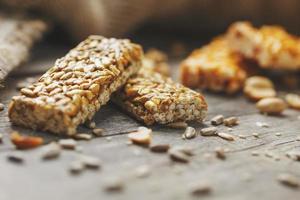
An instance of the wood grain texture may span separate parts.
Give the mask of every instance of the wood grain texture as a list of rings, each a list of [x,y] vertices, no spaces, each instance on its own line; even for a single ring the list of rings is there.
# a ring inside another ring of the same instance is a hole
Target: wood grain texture
[[[242,199],[270,199],[274,200],[289,199],[298,199],[300,195],[300,189],[293,189],[280,185],[276,179],[278,173],[289,172],[300,180],[300,162],[293,161],[284,155],[289,151],[300,151],[300,141],[295,140],[300,134],[299,111],[286,110],[283,116],[275,117],[261,115],[256,110],[254,104],[248,101],[241,95],[230,97],[218,94],[205,93],[209,107],[208,119],[218,114],[222,114],[226,116],[238,116],[241,124],[233,128],[232,134],[236,136],[236,140],[231,142],[215,137],[207,137],[199,136],[191,140],[181,140],[181,134],[185,131],[159,126],[152,126],[153,131],[153,143],[167,143],[172,146],[185,145],[194,148],[196,153],[189,164],[173,163],[166,154],[151,153],[147,148],[125,144],[128,140],[127,135],[118,133],[134,129],[141,125],[121,111],[113,104],[109,104],[99,111],[95,118],[97,126],[105,129],[105,136],[88,141],[79,142],[84,154],[95,156],[102,160],[102,168],[98,171],[88,170],[77,176],[70,175],[67,168],[79,153],[71,151],[63,151],[62,155],[57,160],[45,161],[40,160],[40,149],[25,151],[25,162],[22,166],[11,163],[6,160],[6,155],[14,149],[9,140],[9,133],[13,130],[18,130],[22,133],[43,136],[48,142],[59,138],[47,133],[33,131],[11,126],[7,117],[7,108],[0,113],[0,132],[4,134],[4,140],[0,147],[0,200],[7,200],[21,199],[26,200],[61,200],[70,199],[74,200],[89,199],[142,199],[193,199],[189,192],[189,184],[195,181],[209,181],[214,189],[211,194],[202,198],[207,199],[237,200]],[[16,94],[15,86],[18,81],[24,79],[32,74],[39,74],[33,63],[29,64],[10,76],[0,94],[0,103],[8,104],[12,96]],[[125,191],[118,194],[109,194],[103,190],[105,180],[112,176],[121,177],[125,183]],[[205,153],[213,154],[214,149],[220,146],[229,149],[226,160],[220,160],[214,157],[206,158]],[[47,54],[43,50],[32,57],[34,61],[41,64],[54,62],[54,56]],[[149,177],[142,179],[135,177],[135,169],[144,164],[149,165],[152,169]],[[265,151],[269,151],[280,157],[279,162],[263,155]],[[255,125],[257,121],[269,123],[270,128],[262,128]],[[198,130],[209,125],[209,121],[202,124],[190,124]],[[171,62],[175,73],[179,62],[174,58]],[[261,152],[261,156],[250,156],[253,150]],[[24,68],[33,70],[29,73],[22,75]],[[227,133],[227,127],[219,126],[219,130]],[[250,135],[254,132],[260,133],[260,137],[256,138]],[[239,134],[246,135],[246,139],[238,139]],[[64,47],[54,47],[61,52]],[[80,131],[89,131],[81,126]],[[283,136],[275,136],[278,131]],[[104,139],[111,136],[111,141]]]

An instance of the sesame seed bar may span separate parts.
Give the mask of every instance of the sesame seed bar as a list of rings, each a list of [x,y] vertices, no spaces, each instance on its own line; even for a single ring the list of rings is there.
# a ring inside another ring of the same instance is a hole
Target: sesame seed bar
[[[115,103],[121,107],[137,119],[148,125],[156,123],[163,124],[180,121],[190,121],[192,120],[201,121],[205,118],[207,110],[207,105],[202,95],[178,83],[173,82],[171,79],[154,71],[146,70],[142,67],[138,74],[132,77],[126,82],[125,86],[114,95],[112,99]]]
[[[206,89],[218,92],[223,91],[221,92],[232,93],[239,91],[243,86],[243,84],[247,76],[247,71],[245,66],[240,56],[232,51],[225,37],[220,36],[205,46],[192,52],[190,56],[181,63],[180,68],[180,75],[182,84],[188,87],[193,88],[197,88]]]
[[[299,38],[288,33],[282,27],[278,26],[263,26],[258,29],[254,27],[248,22],[237,22],[230,26],[227,35],[228,40],[230,43],[233,50],[239,53],[246,58],[256,61],[261,68],[269,69],[292,70],[300,70],[300,40]]]
[[[128,40],[123,40],[111,38],[110,39],[99,36],[90,36],[64,56],[56,61],[53,67],[48,70],[38,81],[27,87],[21,89],[21,95],[13,97],[12,101],[9,108],[9,117],[12,123],[17,125],[21,125],[29,128],[47,131],[58,134],[71,135],[75,134],[77,126],[92,118],[95,112],[99,110],[101,106],[107,103],[111,94],[123,85],[131,75],[136,73],[141,65],[141,59],[143,55],[142,49],[139,45],[132,43]]]
[[[4,15],[0,15],[0,81],[2,81],[7,75],[11,71],[18,66],[27,59],[31,46],[38,40],[42,37],[43,33],[46,31],[47,27],[46,23],[40,20],[28,19],[19,17],[15,17]]]

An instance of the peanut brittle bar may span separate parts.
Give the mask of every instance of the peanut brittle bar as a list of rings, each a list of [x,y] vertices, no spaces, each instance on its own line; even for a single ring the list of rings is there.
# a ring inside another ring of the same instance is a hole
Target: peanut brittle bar
[[[10,16],[0,15],[0,82],[6,77],[8,73],[18,66],[27,59],[31,46],[39,39],[40,39],[45,31],[46,31],[47,27],[46,23],[40,20],[12,17]]]
[[[227,35],[228,40],[233,50],[239,53],[246,58],[256,61],[261,68],[270,69],[293,70],[300,70],[300,40],[299,38],[288,33],[281,27],[277,26],[263,26],[258,29],[254,27],[248,22],[237,22],[232,25],[229,29]]]
[[[205,46],[192,52],[190,56],[181,63],[180,70],[180,75],[182,84],[186,86],[191,88],[195,88],[208,89],[214,91],[223,91],[227,93],[233,93],[239,91],[243,86],[243,84],[247,76],[247,72],[243,62],[240,56],[231,50],[227,41],[224,37],[221,36],[213,40],[212,42]]]
[[[50,68],[37,82],[25,88],[21,89],[21,96],[13,97],[12,101],[9,108],[9,118],[13,124],[20,125],[34,129],[38,129],[59,134],[72,135],[76,133],[77,126],[92,118],[96,111],[110,99],[110,95],[126,82],[131,75],[137,72],[141,65],[141,61],[143,54],[142,49],[139,45],[132,43],[128,40],[108,39],[101,36],[90,36],[73,49],[65,56],[56,61],[54,67]]]
[[[205,118],[207,110],[207,105],[202,95],[178,83],[173,82],[171,79],[154,71],[148,70],[144,70],[143,67],[138,73],[138,74],[130,78],[126,83],[124,87],[113,96],[112,100],[134,117],[148,125],[156,123],[163,124],[180,121],[190,121],[192,120],[201,121]]]

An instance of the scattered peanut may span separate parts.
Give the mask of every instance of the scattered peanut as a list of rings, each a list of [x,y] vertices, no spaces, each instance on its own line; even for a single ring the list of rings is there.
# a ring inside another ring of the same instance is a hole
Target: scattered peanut
[[[238,125],[239,122],[237,117],[230,117],[225,119],[224,120],[224,125],[227,126],[231,127],[237,125]]]
[[[267,98],[261,99],[261,100],[257,102],[256,106],[259,111],[263,113],[272,114],[279,114],[283,112],[285,110],[286,106],[285,102],[281,99],[280,98],[270,97],[271,98]]]
[[[300,109],[300,96],[296,94],[287,94],[285,97],[285,99],[287,103],[291,108]]]
[[[244,92],[247,97],[252,100],[256,101],[264,98],[277,96],[276,95],[276,91],[274,90],[274,86],[272,82],[268,78],[260,76],[255,76],[248,78],[245,83]]]
[[[300,185],[300,181],[294,176],[290,174],[280,174],[279,176],[278,174],[277,180],[282,184],[286,186],[294,188],[298,188]]]
[[[149,145],[151,142],[151,136],[152,130],[145,127],[139,127],[137,131],[133,132],[128,134],[129,139],[134,143],[142,145]]]

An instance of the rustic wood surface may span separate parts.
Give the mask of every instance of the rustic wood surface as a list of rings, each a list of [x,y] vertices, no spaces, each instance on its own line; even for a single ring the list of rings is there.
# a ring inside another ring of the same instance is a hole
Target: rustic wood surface
[[[9,140],[9,134],[14,130],[18,130],[22,133],[43,136],[48,142],[59,138],[47,133],[39,132],[11,126],[7,116],[7,106],[12,96],[18,93],[15,88],[17,82],[42,73],[54,62],[55,58],[63,55],[67,50],[69,46],[51,45],[46,43],[39,46],[35,51],[30,62],[11,74],[0,94],[0,101],[6,105],[5,111],[0,112],[0,131],[4,136],[3,144],[0,144],[0,200],[43,200],[122,199],[194,199],[190,193],[190,185],[194,182],[209,182],[213,192],[202,199],[220,199],[224,200],[249,199],[295,200],[300,198],[300,189],[294,189],[281,185],[276,179],[277,175],[283,173],[290,173],[300,180],[300,163],[287,158],[285,154],[290,151],[300,151],[300,142],[295,139],[300,136],[300,112],[292,110],[286,110],[282,116],[265,116],[258,113],[253,104],[245,99],[242,94],[231,97],[220,94],[205,93],[209,108],[208,119],[217,114],[239,117],[240,125],[233,127],[232,135],[236,136],[236,140],[231,142],[215,137],[207,137],[199,136],[190,140],[180,139],[184,130],[167,128],[162,126],[153,126],[153,143],[167,143],[173,146],[188,146],[195,149],[195,155],[189,164],[176,163],[170,160],[167,154],[152,153],[147,148],[127,144],[128,139],[125,132],[132,130],[141,125],[121,111],[114,105],[110,103],[98,112],[95,117],[95,121],[98,127],[105,129],[105,136],[88,141],[80,141],[84,154],[95,156],[101,158],[102,166],[100,170],[88,170],[78,175],[71,175],[68,170],[70,163],[78,156],[78,152],[65,150],[58,159],[47,161],[40,160],[40,149],[25,151],[25,163],[20,165],[7,161],[7,154],[15,149]],[[106,180],[111,177],[121,178],[124,182],[125,188],[122,193],[108,193],[103,190]],[[170,44],[163,39],[147,40],[139,37],[135,38],[148,46],[158,46],[163,48]],[[143,165],[148,165],[151,169],[150,177],[136,178],[136,169]],[[214,155],[215,147],[222,147],[229,150],[226,160],[217,159]],[[170,62],[172,65],[175,77],[180,58],[172,58]],[[209,121],[202,124],[190,124],[198,130],[209,125]],[[265,122],[269,124],[269,128],[258,127],[255,122]],[[279,160],[265,156],[265,152],[272,152]],[[197,39],[191,45],[190,49],[201,44]],[[255,150],[262,153],[258,156],[252,156],[251,152]],[[256,138],[250,135],[254,132],[260,133],[260,137]],[[237,138],[238,134],[247,135],[246,139]],[[219,130],[227,132],[227,127],[219,126]],[[81,127],[80,131],[88,133],[88,129]],[[168,37],[168,41],[175,41]],[[279,132],[282,136],[275,136]]]

